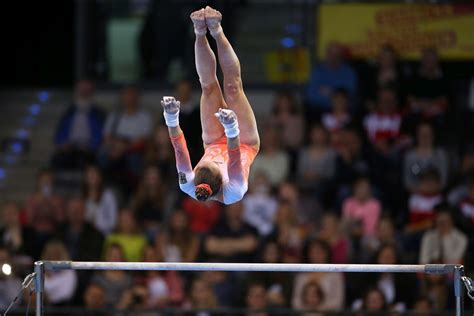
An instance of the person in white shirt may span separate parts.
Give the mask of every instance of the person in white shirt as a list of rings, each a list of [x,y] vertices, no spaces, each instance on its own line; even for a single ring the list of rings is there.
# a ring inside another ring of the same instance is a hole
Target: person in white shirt
[[[463,233],[454,226],[453,219],[449,207],[443,206],[439,206],[436,211],[435,220],[435,227],[427,232],[423,235],[420,253],[420,264],[428,264],[434,262],[438,262],[446,264],[459,264],[463,262],[464,256],[466,251],[468,240],[465,234]]]

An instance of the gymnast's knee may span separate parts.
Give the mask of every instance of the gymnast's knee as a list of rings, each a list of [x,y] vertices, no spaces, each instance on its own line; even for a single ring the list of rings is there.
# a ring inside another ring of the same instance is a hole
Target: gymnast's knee
[[[204,95],[210,95],[216,92],[218,88],[219,89],[220,89],[217,81],[212,81],[214,82],[206,83],[201,82],[201,86],[202,92]]]
[[[234,99],[238,98],[243,92],[243,87],[242,82],[240,77],[234,78],[236,79],[226,81],[224,84],[224,94],[225,94],[227,98]]]

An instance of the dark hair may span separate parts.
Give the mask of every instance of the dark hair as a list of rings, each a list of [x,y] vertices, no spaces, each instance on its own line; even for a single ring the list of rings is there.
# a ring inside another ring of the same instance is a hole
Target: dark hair
[[[194,182],[196,185],[195,193],[196,197],[199,201],[206,201],[210,197],[216,195],[220,191],[222,184],[222,177],[220,173],[218,174],[213,173],[209,167],[203,166],[196,169]],[[209,186],[210,190],[207,188],[199,185],[205,185]]]
[[[332,97],[339,96],[341,96],[347,99],[349,98],[349,94],[348,90],[343,87],[337,87],[334,91],[333,90]]]
[[[308,282],[304,284],[302,291],[302,300],[304,304],[306,304],[305,300],[308,290],[312,287],[316,288],[317,295],[319,296],[320,300],[320,302],[324,301],[324,292],[323,292],[319,283],[313,280],[314,281],[308,281]]]
[[[330,263],[332,255],[332,252],[331,247],[328,242],[325,241],[321,239],[311,239],[305,243],[303,251],[304,255],[304,262],[309,263],[311,263],[309,253],[311,248],[315,246],[317,246],[321,248],[325,254],[326,256],[326,262],[323,263]]]
[[[420,174],[420,181],[441,181],[441,177],[440,173],[437,169],[433,168],[429,168],[425,170]]]
[[[387,308],[387,301],[384,293],[379,289],[375,287],[370,287],[365,293],[363,297],[363,310],[366,310],[367,308],[367,300],[368,296],[371,292],[375,292],[379,294],[381,297],[383,301],[382,311],[385,311]]]

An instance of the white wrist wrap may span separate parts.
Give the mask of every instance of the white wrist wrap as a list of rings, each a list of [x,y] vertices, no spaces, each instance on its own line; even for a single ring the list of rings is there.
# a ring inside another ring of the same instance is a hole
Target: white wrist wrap
[[[168,114],[165,110],[163,113],[164,119],[165,117],[165,122],[168,127],[175,127],[179,126],[179,111],[173,114],[169,113]]]
[[[225,134],[227,138],[234,138],[238,136],[240,132],[238,124],[238,121],[234,121],[233,123],[227,124],[222,124],[224,128]]]

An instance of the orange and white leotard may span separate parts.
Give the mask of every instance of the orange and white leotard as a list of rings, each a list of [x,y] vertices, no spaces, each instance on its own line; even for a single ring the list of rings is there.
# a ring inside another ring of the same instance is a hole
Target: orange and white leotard
[[[217,164],[221,173],[223,182],[222,187],[219,193],[210,198],[219,201],[225,204],[232,204],[242,199],[248,188],[248,178],[251,165],[258,151],[256,148],[243,144],[238,148],[231,150],[227,149],[227,139],[223,137],[216,142],[205,147],[205,153],[199,162],[212,162]],[[183,133],[175,137],[171,137],[171,141],[174,148],[176,160],[176,165],[179,177],[179,183],[180,189],[191,197],[196,199],[195,194],[194,171],[192,167],[190,158],[185,139]]]

